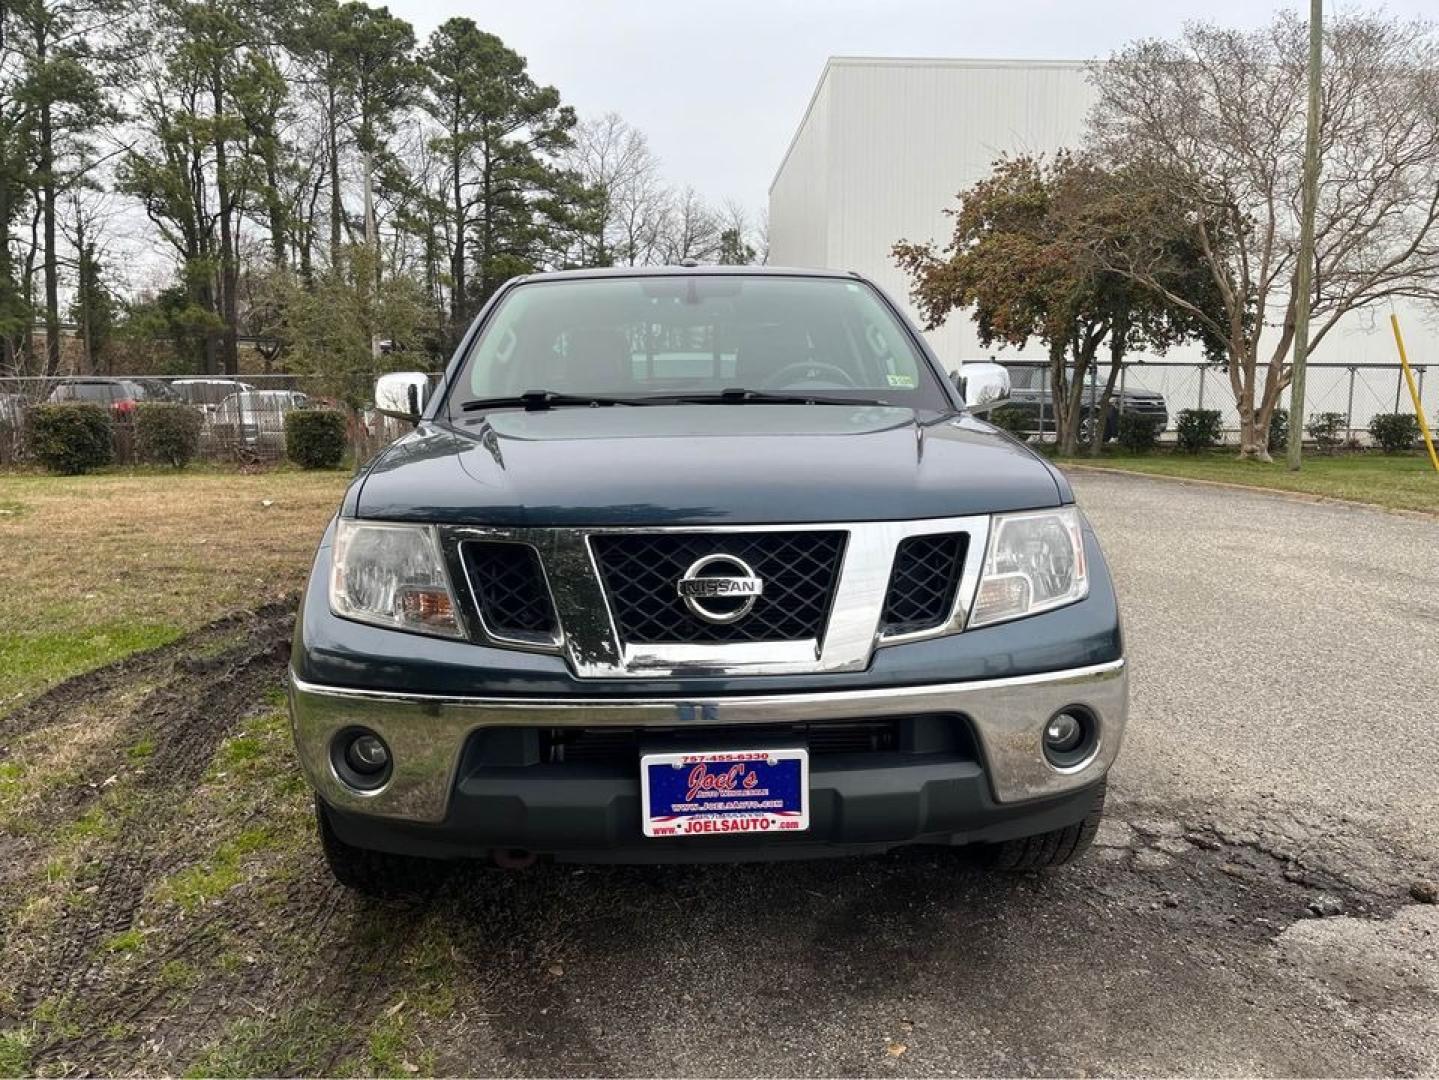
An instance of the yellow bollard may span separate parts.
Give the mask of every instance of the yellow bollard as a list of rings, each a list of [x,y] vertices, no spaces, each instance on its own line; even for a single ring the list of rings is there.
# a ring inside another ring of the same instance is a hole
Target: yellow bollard
[[[1439,456],[1436,452],[1435,445],[1425,418],[1415,381],[1407,360],[1405,347],[1396,314],[1391,313],[1391,323],[1398,350],[1402,368],[1414,406],[1416,417],[1421,430],[1426,447],[1435,470],[1439,473]]]

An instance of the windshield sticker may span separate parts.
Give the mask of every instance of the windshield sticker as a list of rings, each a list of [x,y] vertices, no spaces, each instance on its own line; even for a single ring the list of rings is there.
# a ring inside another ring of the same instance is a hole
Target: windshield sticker
[[[910,375],[890,373],[887,377],[888,385],[892,388],[902,388],[913,389],[916,385],[916,381],[914,377]]]

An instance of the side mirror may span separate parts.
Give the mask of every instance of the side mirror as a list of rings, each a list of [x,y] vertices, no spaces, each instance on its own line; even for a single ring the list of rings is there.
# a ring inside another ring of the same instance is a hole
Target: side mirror
[[[429,388],[429,377],[422,372],[392,372],[380,376],[375,383],[374,397],[376,410],[383,415],[411,422],[418,422],[422,413]]]
[[[969,411],[979,413],[987,412],[1009,398],[1011,389],[1010,374],[1004,366],[993,362],[966,362],[954,377]]]

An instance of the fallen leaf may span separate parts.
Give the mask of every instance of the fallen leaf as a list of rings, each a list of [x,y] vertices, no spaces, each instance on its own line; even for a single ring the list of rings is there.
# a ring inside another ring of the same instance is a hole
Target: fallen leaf
[[[902,1043],[892,1041],[888,1044],[887,1049],[888,1054],[893,1057],[901,1057],[907,1050],[907,1045]]]
[[[404,999],[400,999],[385,1012],[386,1017],[393,1017],[401,1011],[406,1003]]]
[[[551,976],[558,977],[563,976],[564,972],[562,966],[558,964],[554,964],[548,968],[548,972]]]

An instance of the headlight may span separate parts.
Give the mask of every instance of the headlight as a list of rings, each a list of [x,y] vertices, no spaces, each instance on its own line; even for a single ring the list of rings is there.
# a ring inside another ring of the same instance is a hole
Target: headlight
[[[397,629],[457,638],[463,636],[434,527],[425,525],[369,523],[342,519],[337,523],[330,581],[330,607],[338,616]]]
[[[1054,510],[997,515],[993,518],[984,567],[968,626],[975,627],[997,623],[1060,607],[1084,599],[1089,591],[1079,511],[1073,506]]]

